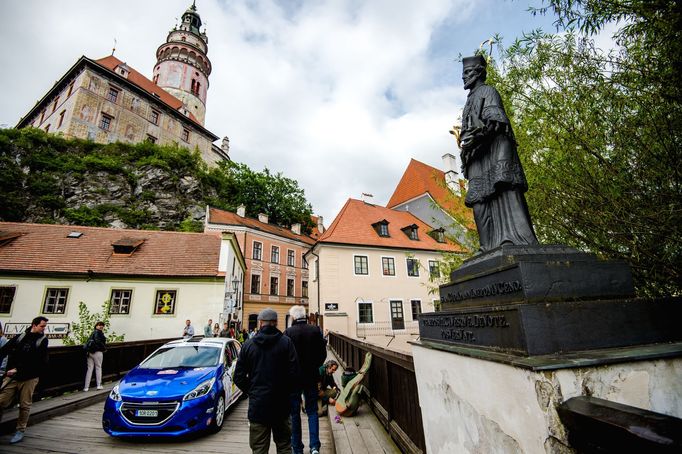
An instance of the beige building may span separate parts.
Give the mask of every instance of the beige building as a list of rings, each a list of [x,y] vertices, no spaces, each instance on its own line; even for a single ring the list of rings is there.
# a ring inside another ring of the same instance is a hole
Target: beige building
[[[134,230],[39,224],[0,223],[0,321],[9,335],[20,333],[35,316],[42,315],[48,318],[48,335],[52,338],[51,345],[61,345],[61,340],[79,319],[79,303],[83,302],[91,313],[101,313],[104,302],[110,300],[111,330],[124,336],[127,341],[161,338],[180,337],[187,318],[191,319],[198,335],[209,317],[216,322],[238,317],[246,266],[234,235],[210,233],[206,234]]]
[[[246,261],[247,267],[244,289],[243,325],[249,329],[256,327],[258,314],[263,308],[270,307],[277,311],[281,326],[286,326],[289,320],[288,309],[294,305],[304,305],[314,315],[317,311],[317,306],[309,306],[310,294],[309,288],[310,282],[308,265],[304,259],[304,255],[315,242],[314,237],[302,233],[300,224],[295,224],[289,228],[273,225],[265,214],[260,214],[258,219],[247,217],[244,206],[240,206],[236,213],[207,207],[205,231],[231,232],[236,236]],[[318,228],[323,230],[320,217]],[[316,229],[312,235],[318,235]]]
[[[324,328],[398,350],[407,349],[406,341],[415,337],[418,331],[416,320],[419,313],[433,311],[438,300],[437,293],[432,293],[435,284],[430,282],[430,276],[439,275],[438,265],[442,252],[460,252],[460,247],[446,239],[443,229],[434,229],[409,212],[393,210],[350,198],[334,221],[305,256],[310,268],[310,306],[324,315]],[[394,343],[396,337],[402,338]]]
[[[228,158],[227,140],[221,148],[212,143],[219,138],[204,127],[206,97],[211,66],[207,55],[207,39],[205,33],[200,32],[201,21],[195,8],[191,7],[182,15],[182,24],[170,32],[166,41],[159,47],[152,81],[113,55],[95,60],[83,56],[55,84],[17,124],[17,128],[32,127],[39,128],[51,133],[59,133],[68,138],[88,139],[100,143],[122,142],[135,143],[146,141],[163,145],[176,144],[199,152],[209,166]]]

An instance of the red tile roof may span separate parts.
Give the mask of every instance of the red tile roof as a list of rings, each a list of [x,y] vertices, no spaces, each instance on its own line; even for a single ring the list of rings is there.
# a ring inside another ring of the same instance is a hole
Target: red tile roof
[[[215,208],[209,208],[208,223],[235,226],[242,226],[269,233],[275,235],[302,242],[310,245],[314,244],[315,240],[309,236],[304,234],[298,235],[294,233],[289,229],[272,224],[260,222],[259,220],[247,217],[241,217],[235,213],[228,211]]]
[[[360,200],[349,199],[328,229],[324,233],[317,242],[322,243],[333,243],[420,250],[459,252],[463,251],[462,247],[450,241],[446,243],[439,243],[428,234],[432,228],[409,212],[394,210],[385,207],[369,204]],[[385,219],[388,224],[389,237],[380,237],[372,225]],[[414,224],[418,226],[418,241],[410,240],[401,229]]]
[[[0,246],[0,272],[35,272],[80,274],[175,277],[211,277],[225,275],[218,271],[221,237],[214,233],[190,233],[135,230],[57,225],[0,222],[0,231],[18,233],[22,235]],[[114,254],[113,243],[131,239],[144,241],[132,254]],[[78,238],[67,238],[69,232],[80,232],[84,234]]]
[[[129,73],[127,79],[129,81],[145,91],[153,95],[175,110],[182,111],[183,103],[172,95],[164,90],[133,68],[126,64]],[[116,67],[125,63],[111,55],[100,59],[94,60],[99,65],[111,71],[115,71]],[[194,115],[190,111],[189,118],[195,123],[200,124]]]
[[[452,194],[447,188],[445,180],[445,173],[438,169],[416,160],[412,158],[409,164],[389,201],[386,206],[392,208],[422,195],[428,193],[435,202],[446,211],[453,211],[468,221],[468,228],[476,228],[473,219],[473,214],[470,209],[465,206],[462,200]]]

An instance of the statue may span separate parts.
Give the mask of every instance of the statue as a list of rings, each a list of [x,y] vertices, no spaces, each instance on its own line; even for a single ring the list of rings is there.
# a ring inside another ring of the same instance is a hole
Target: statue
[[[461,131],[451,131],[457,139],[461,149],[461,158],[464,177],[468,180],[468,190],[465,200],[465,205],[473,209],[474,217],[480,240],[480,252],[485,252],[503,245],[525,245],[538,243],[533,228],[524,194],[529,188],[517,153],[514,135],[499,94],[495,88],[485,84],[486,76],[486,60],[480,55],[463,58],[463,78],[464,86],[469,92],[463,112]]]

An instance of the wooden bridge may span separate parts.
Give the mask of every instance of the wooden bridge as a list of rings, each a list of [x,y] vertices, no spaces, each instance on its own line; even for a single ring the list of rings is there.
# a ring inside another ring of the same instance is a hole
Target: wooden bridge
[[[241,400],[228,410],[222,430],[216,434],[206,434],[179,440],[140,439],[132,440],[114,438],[107,435],[101,425],[103,402],[116,381],[108,383],[102,391],[79,392],[84,371],[80,374],[84,361],[81,347],[58,347],[50,349],[50,367],[41,381],[40,389],[35,397],[28,428],[24,440],[16,445],[9,444],[18,412],[17,408],[6,410],[0,426],[0,453],[89,453],[134,452],[171,454],[191,452],[212,453],[249,453],[249,432],[247,415],[248,399]],[[400,452],[393,440],[367,404],[363,404],[355,417],[342,419],[338,424],[335,420],[336,412],[331,408],[328,417],[320,417],[320,438],[322,445],[322,452],[338,454],[396,454]],[[166,341],[159,340],[133,343],[114,344],[109,348],[104,365],[104,377],[114,381],[126,371]],[[309,453],[306,415],[301,413],[303,438],[306,447],[305,453]],[[271,443],[270,453],[276,453],[275,446]],[[341,382],[340,375],[342,371],[338,369],[337,383]],[[337,358],[344,365],[343,358]]]

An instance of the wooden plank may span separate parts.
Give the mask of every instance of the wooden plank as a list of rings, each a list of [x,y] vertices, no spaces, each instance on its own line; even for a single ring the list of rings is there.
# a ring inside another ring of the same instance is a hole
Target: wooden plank
[[[94,405],[36,424],[28,429],[24,441],[16,445],[8,445],[11,435],[0,437],[0,452],[10,454],[30,452],[51,453],[90,453],[97,454],[126,453],[183,454],[188,452],[215,453],[249,453],[249,431],[247,414],[248,400],[241,400],[231,407],[226,414],[225,426],[219,433],[178,440],[141,439],[131,440],[114,438],[107,435],[101,427],[102,404]],[[320,418],[320,437],[325,453],[335,454],[331,427],[325,418]],[[307,417],[302,413],[303,438],[308,439]],[[271,442],[269,453],[276,453],[275,444]]]

